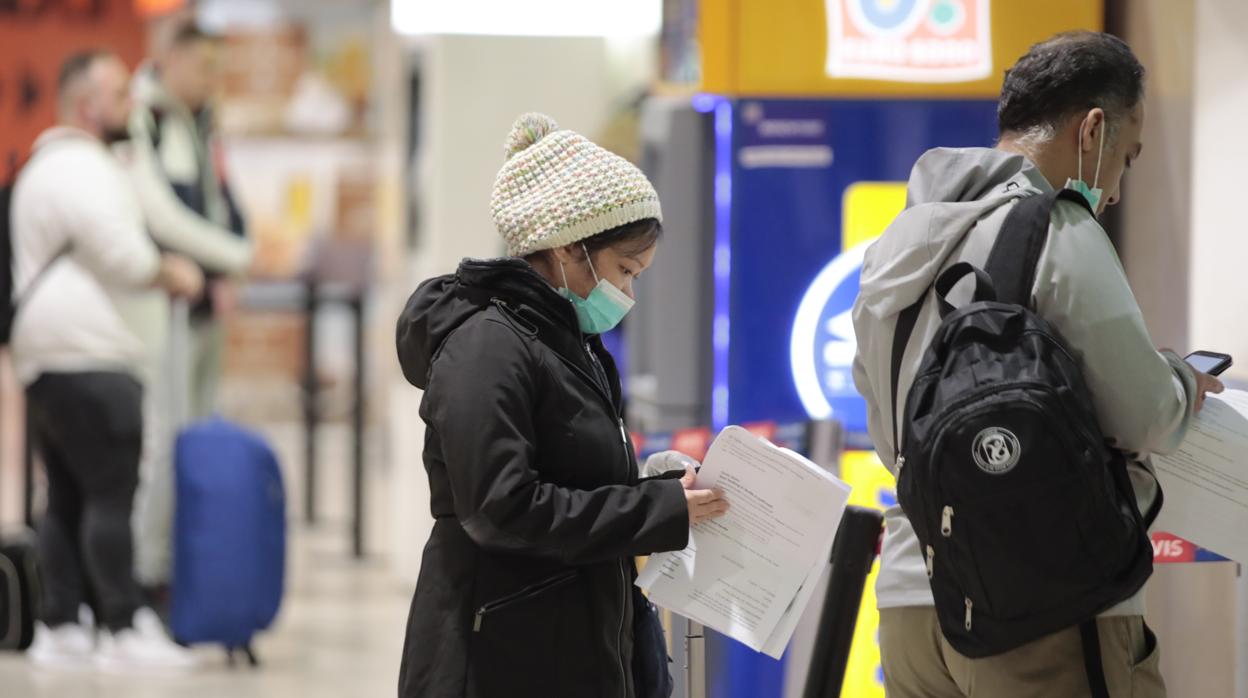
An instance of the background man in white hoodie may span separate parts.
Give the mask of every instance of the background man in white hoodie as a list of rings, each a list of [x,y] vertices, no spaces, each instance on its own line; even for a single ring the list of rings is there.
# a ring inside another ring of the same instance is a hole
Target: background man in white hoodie
[[[69,665],[94,660],[103,669],[179,668],[189,666],[189,655],[169,640],[154,613],[141,606],[132,566],[131,514],[142,442],[140,367],[145,363],[145,348],[116,306],[135,290],[157,287],[176,295],[195,298],[203,289],[199,268],[184,258],[161,254],[146,233],[141,210],[128,177],[108,149],[111,142],[125,138],[130,105],[127,67],[108,51],[74,55],[63,64],[59,84],[60,124],[41,134],[15,185],[12,203],[12,243],[18,308],[11,345],[15,369],[26,390],[32,427],[46,467],[49,505],[39,530],[39,556],[43,579],[41,619],[29,657],[39,665]],[[97,649],[90,629],[79,625],[79,607],[93,596],[102,632]]]
[[[853,312],[858,348],[853,377],[867,402],[870,434],[880,457],[895,475],[893,425],[905,406],[892,404],[891,345],[899,313],[924,295],[942,270],[962,260],[983,267],[1007,214],[1018,198],[1068,186],[1085,191],[1097,215],[1119,200],[1122,175],[1142,151],[1144,69],[1125,43],[1107,34],[1080,32],[1061,35],[1035,46],[1006,73],[998,110],[1001,138],[996,148],[937,149],[924,154],[912,169],[906,209],[865,256],[859,297]],[[1104,435],[1135,458],[1129,469],[1141,511],[1147,511],[1157,496],[1156,481],[1148,471],[1147,455],[1176,449],[1205,393],[1222,390],[1217,380],[1194,371],[1174,353],[1155,349],[1113,246],[1095,217],[1077,205],[1060,201],[1053,212],[1047,245],[1039,261],[1032,300],[1035,311],[1054,326],[1080,361]],[[958,654],[941,635],[918,539],[900,507],[888,510],[877,595],[881,612],[880,640],[886,688],[890,698],[1090,696],[1079,631],[1074,627],[997,656],[974,660]],[[1104,673],[1111,695],[1165,696],[1155,641],[1144,628],[1143,591],[1098,618]],[[906,396],[941,317],[930,301],[919,317],[902,364],[897,395]]]

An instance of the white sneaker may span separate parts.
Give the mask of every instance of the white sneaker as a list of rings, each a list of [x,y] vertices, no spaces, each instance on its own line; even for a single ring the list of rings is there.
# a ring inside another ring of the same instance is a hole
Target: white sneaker
[[[80,604],[79,609],[79,624],[90,631],[94,631],[95,627],[95,617],[93,612],[89,605],[85,604]]]
[[[115,633],[102,632],[95,660],[97,668],[108,673],[183,673],[194,669],[196,661],[191,652],[179,646],[170,639],[156,613],[148,608],[142,608],[135,613],[133,626]]]
[[[90,667],[94,645],[91,629],[82,625],[70,623],[51,628],[39,621],[35,626],[35,631],[32,644],[27,651],[27,656],[33,665],[42,668],[65,670],[83,670]]]

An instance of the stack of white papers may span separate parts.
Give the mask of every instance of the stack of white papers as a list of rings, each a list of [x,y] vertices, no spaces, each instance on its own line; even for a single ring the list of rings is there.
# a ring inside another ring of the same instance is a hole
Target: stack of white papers
[[[774,445],[739,427],[728,427],[715,440],[698,475],[696,489],[720,488],[731,506],[726,516],[693,526],[686,550],[652,555],[637,581],[654,603],[733,638],[754,649],[778,659],[784,651],[830,559],[831,548],[850,493],[849,486],[814,463],[793,452]]]
[[[1248,392],[1229,390],[1223,394],[1209,396],[1177,452],[1168,457],[1156,456],[1153,461],[1164,495],[1164,504],[1154,529],[1168,532],[1241,563],[1248,563],[1248,538],[1243,534],[1248,528]]]

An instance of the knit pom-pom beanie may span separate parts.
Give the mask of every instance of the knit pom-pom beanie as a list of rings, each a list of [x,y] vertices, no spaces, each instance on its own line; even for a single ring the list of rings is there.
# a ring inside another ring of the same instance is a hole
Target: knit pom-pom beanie
[[[572,131],[559,129],[556,121],[543,114],[529,113],[519,116],[508,135],[505,146],[506,160],[496,177],[491,204],[495,227],[507,243],[509,256],[522,256],[575,243],[611,229],[646,218],[663,219],[657,193],[642,172],[633,164]]]

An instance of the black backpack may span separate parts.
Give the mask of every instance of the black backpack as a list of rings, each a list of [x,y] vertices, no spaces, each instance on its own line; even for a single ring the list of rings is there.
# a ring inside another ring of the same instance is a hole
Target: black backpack
[[[1068,627],[1080,626],[1088,675],[1095,696],[1106,695],[1094,617],[1138,592],[1151,574],[1153,554],[1145,523],[1160,509],[1160,495],[1147,518],[1138,509],[1123,455],[1106,444],[1079,364],[1055,330],[1029,308],[1039,258],[1047,240],[1051,212],[1058,199],[1088,205],[1080,194],[1064,190],[1024,198],[1013,204],[983,271],[964,261],[948,268],[934,285],[942,319],[906,399],[904,439],[898,453],[898,498],[922,545],[939,622],[946,639],[961,654],[973,658],[997,655]],[[893,345],[892,392],[896,403],[901,359],[927,294],[900,315]],[[977,284],[972,302],[956,310],[945,297],[967,275]]]
[[[12,198],[18,174],[21,168],[13,159],[9,164],[8,174],[0,183],[0,346],[6,346],[10,343],[12,327],[17,311],[17,303],[14,296],[13,261],[12,240]],[[28,291],[35,287],[55,261],[69,252],[71,246],[67,243],[39,271],[29,286]]]
[[[12,326],[16,310],[13,300],[13,271],[11,233],[11,201],[18,168],[17,162],[13,160],[9,164],[7,176],[0,183],[0,346],[8,345],[10,339]]]

